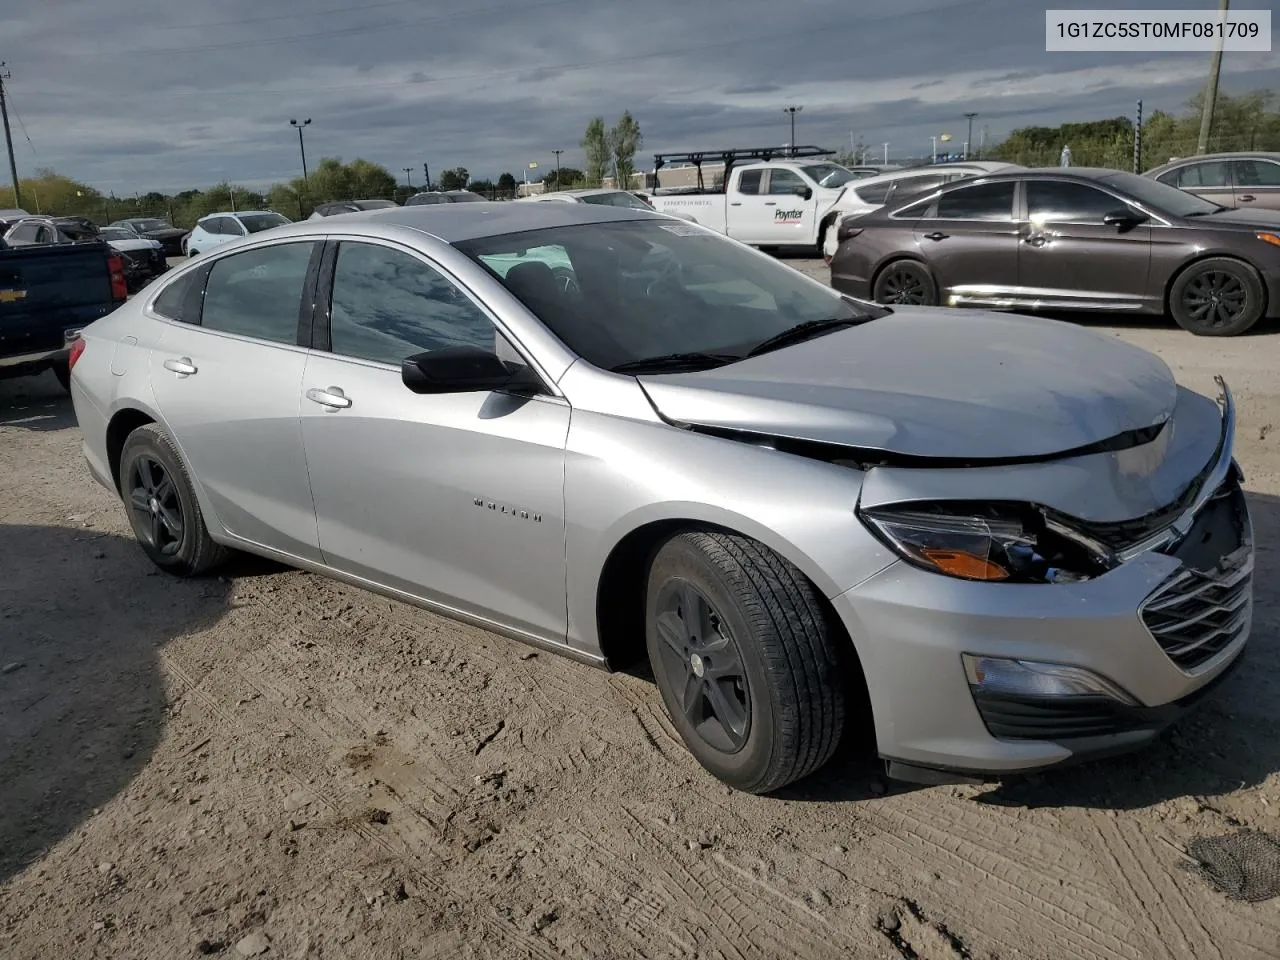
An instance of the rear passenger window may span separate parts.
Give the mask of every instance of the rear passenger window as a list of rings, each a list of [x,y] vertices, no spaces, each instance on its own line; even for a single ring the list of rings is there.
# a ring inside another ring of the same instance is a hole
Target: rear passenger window
[[[301,299],[314,242],[299,242],[272,245],[228,256],[213,264],[207,280],[200,324],[208,329],[292,345],[297,343]]]
[[[937,202],[937,217],[941,219],[989,221],[1011,221],[1015,184],[1010,182],[977,185],[954,190],[941,196]]]
[[[203,271],[197,269],[189,272],[166,286],[152,304],[152,310],[159,315],[169,319],[181,321],[185,319],[183,313],[183,307],[194,277]]]
[[[763,171],[759,169],[744,171],[740,176],[738,193],[749,195],[758,195],[760,191],[760,185]]]

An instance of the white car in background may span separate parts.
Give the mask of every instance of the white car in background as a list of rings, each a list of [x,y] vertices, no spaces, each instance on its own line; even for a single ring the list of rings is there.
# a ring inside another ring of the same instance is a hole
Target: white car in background
[[[630,191],[608,188],[594,188],[556,191],[548,193],[536,194],[521,198],[521,202],[570,202],[622,207],[652,211],[654,206]]]
[[[186,253],[191,258],[228,242],[292,222],[280,214],[270,211],[250,211],[246,212],[222,212],[212,213],[199,219],[186,241]]]
[[[823,250],[824,260],[829,264],[837,249],[839,227],[844,220],[867,214],[901,197],[927,192],[959,179],[1005,170],[1017,169],[1019,165],[988,161],[964,161],[896,170],[849,184],[834,205],[837,215],[832,225],[824,235]]]

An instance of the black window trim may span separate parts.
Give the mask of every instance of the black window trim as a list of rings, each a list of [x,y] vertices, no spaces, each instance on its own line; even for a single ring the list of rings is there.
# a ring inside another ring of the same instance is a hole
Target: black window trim
[[[331,344],[332,295],[338,254],[342,243],[377,245],[409,255],[439,274],[467,297],[503,337],[529,368],[540,377],[545,392],[531,398],[563,401],[563,395],[555,381],[501,319],[472,289],[436,259],[413,247],[380,237],[362,236],[341,236],[332,238],[325,244],[324,258],[318,267],[311,330],[312,349],[325,352],[335,359],[354,364],[399,372],[399,365],[334,353]]]

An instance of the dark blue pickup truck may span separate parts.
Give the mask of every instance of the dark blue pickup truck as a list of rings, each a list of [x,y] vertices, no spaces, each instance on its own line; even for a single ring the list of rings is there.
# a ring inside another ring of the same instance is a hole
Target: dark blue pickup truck
[[[0,378],[33,375],[52,369],[65,390],[69,386],[68,360],[69,350],[80,329],[117,308],[128,296],[124,261],[104,242],[39,245],[0,249]]]

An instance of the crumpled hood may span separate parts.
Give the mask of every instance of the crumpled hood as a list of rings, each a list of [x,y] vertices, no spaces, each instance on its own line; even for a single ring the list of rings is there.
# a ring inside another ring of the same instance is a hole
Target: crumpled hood
[[[889,316],[707,372],[641,375],[639,380],[661,416],[680,423],[860,448],[913,457],[1000,459],[1050,456],[1104,441],[1126,432],[1163,423],[1172,414],[1178,394],[1174,377],[1162,360],[1147,351],[1064,322],[958,309],[900,308]]]

